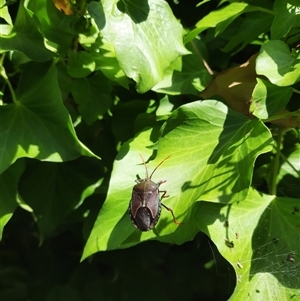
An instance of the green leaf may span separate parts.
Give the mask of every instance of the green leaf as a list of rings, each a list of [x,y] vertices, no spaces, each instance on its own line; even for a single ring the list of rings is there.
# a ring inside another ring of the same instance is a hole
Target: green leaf
[[[78,34],[75,29],[75,26],[79,19],[77,15],[66,15],[55,7],[52,0],[38,0],[34,1],[28,1],[28,5],[27,9],[33,13],[35,18],[37,18],[38,22],[38,27],[40,31],[47,40],[50,41],[51,47],[57,50],[61,54],[67,53],[71,46],[74,35]]]
[[[201,42],[197,40],[193,40],[190,44],[187,45],[187,49],[191,51],[191,55],[184,56],[182,59],[182,69],[177,71],[173,66],[166,70],[164,79],[151,89],[157,92],[169,94],[171,95],[190,94],[199,95],[199,91],[203,91],[207,86],[211,79],[211,75],[210,75],[205,67],[203,58],[200,52]]]
[[[6,1],[4,0],[0,0],[0,14],[1,18],[5,20],[8,24],[12,25],[13,24],[11,18],[10,14],[9,13],[8,8],[6,4]]]
[[[239,16],[244,13],[256,11],[261,11],[269,12],[257,6],[252,6],[246,3],[242,3],[234,2],[225,7],[220,9],[216,11],[212,11],[202,19],[196,24],[196,28],[193,30],[185,37],[184,42],[185,44],[191,41],[199,34],[205,30],[212,27],[216,27],[216,35],[217,35],[224,31],[227,27],[230,24]],[[272,13],[271,11],[268,13]]]
[[[142,133],[134,139],[123,144],[115,161],[111,177],[110,186],[108,192],[108,197],[101,209],[84,249],[82,257],[82,260],[94,253],[102,250],[115,249],[121,247],[121,246],[130,234],[134,233],[135,229],[131,223],[127,214],[132,188],[134,186],[137,173],[141,174],[144,170],[140,167],[137,172],[137,163],[140,163],[139,153],[146,159],[152,151],[143,148],[151,143],[150,139],[151,129]],[[128,247],[130,244],[124,245]]]
[[[95,59],[96,65],[96,69],[101,71],[105,76],[111,80],[116,82],[122,86],[128,89],[128,79],[124,73],[121,69],[116,56],[115,50],[112,44],[103,39],[97,39],[90,49],[91,53]]]
[[[105,114],[112,104],[111,95],[110,97],[111,89],[111,82],[99,72],[93,76],[86,79],[82,79],[74,80],[71,87],[71,91],[75,101],[79,104],[78,108],[80,113],[83,117],[86,122],[90,125],[98,119],[102,119],[104,114]]]
[[[136,300],[138,295],[150,300],[229,300],[247,301],[266,300],[299,300],[299,292],[300,157],[299,138],[299,67],[299,0],[233,1],[202,1],[203,5],[197,9],[195,1],[165,0],[0,0],[1,12],[0,33],[0,83],[0,167],[4,170],[0,177],[0,230],[1,240],[0,300],[21,300]],[[133,226],[128,214],[128,208],[136,178],[145,176],[145,168],[139,155],[143,156],[151,173],[162,160],[171,155],[153,174],[154,183],[165,180],[160,189],[170,195],[161,202],[172,209],[181,226],[175,224],[169,211],[162,207],[160,218],[153,230],[143,234]],[[279,87],[262,74],[256,82],[255,61],[262,45],[276,38],[286,43],[284,53],[275,43],[266,54],[270,60],[262,67],[278,80],[291,79]],[[186,44],[191,54],[182,57],[182,29],[178,22],[184,23],[187,40],[200,31],[200,36]],[[94,259],[79,264],[83,241],[89,237],[82,258],[100,251]],[[137,74],[138,91],[151,87],[152,91],[139,95],[129,74]],[[221,101],[195,101],[198,93],[205,99],[217,96]],[[87,147],[104,159],[96,160],[93,156]],[[209,74],[220,74],[208,85],[210,78]],[[1,47],[11,41],[11,50]],[[28,64],[31,60],[43,62],[39,64]],[[196,23],[199,19],[198,28],[190,31]],[[212,239],[212,245],[208,244],[207,234]]]
[[[240,200],[246,197],[251,180],[253,167],[253,163],[258,155],[271,150],[272,140],[270,133],[263,123],[257,120],[250,120],[243,115],[231,110],[220,102],[210,100],[201,102],[195,102],[181,107],[175,111],[163,126],[158,146],[166,154],[176,153],[176,183],[182,183],[177,188],[173,187],[178,198],[197,200],[198,199],[225,203]]]
[[[175,18],[171,10],[166,1],[160,0],[139,1],[133,2],[128,0],[118,1],[104,0],[102,3],[106,19],[104,28],[102,29],[103,37],[114,45],[117,58],[121,68],[127,76],[134,79],[137,84],[137,90],[141,93],[146,92],[163,79],[164,71],[180,56],[188,53],[182,43],[182,28],[179,22]],[[91,15],[96,16],[100,5],[92,2],[88,5],[88,9]],[[95,20],[98,25],[99,21],[103,25],[102,17],[100,21]]]
[[[171,100],[171,97],[167,95],[160,99],[159,106],[156,111],[156,115],[158,118],[159,119],[167,119],[166,116],[169,117],[174,109],[175,105]]]
[[[230,300],[242,300],[247,296],[254,300],[274,300],[275,296],[279,300],[292,300],[299,295],[299,283],[300,271],[299,259],[300,247],[298,238],[299,234],[299,199],[283,198],[263,194],[251,189],[248,196],[242,201],[225,206],[204,202],[199,203],[196,218],[200,229],[210,236],[223,256],[229,261],[235,270],[237,278],[236,288]]]
[[[0,35],[0,40],[1,50],[13,50],[21,52],[25,54],[30,59],[38,62],[42,62],[47,61],[53,58],[53,53],[46,49],[44,45],[43,37],[36,27],[36,23],[34,17],[27,12],[22,3],[20,3],[17,17],[12,31],[7,35]]]
[[[266,76],[273,84],[280,86],[288,86],[292,85],[300,80],[300,53],[298,52],[297,56],[292,55],[287,44],[282,41],[277,40],[273,40],[266,43],[262,46],[259,54],[256,61],[256,70],[257,74]]]
[[[246,15],[241,24],[237,29],[233,23],[232,25],[234,28],[234,34],[231,36],[229,36],[229,41],[227,45],[221,51],[227,52],[231,52],[232,55],[240,51],[248,45],[254,41],[262,34],[270,30],[270,25],[274,17],[273,15],[262,12],[257,12]]]
[[[47,237],[56,227],[64,222],[69,214],[81,205],[86,198],[94,193],[95,189],[99,186],[102,180],[98,178],[103,171],[102,166],[93,160],[86,158],[80,158],[79,160],[57,164],[46,162],[33,162],[25,171],[20,181],[19,187],[20,193],[25,203],[31,207],[36,218],[40,233],[43,238]]]
[[[18,185],[19,179],[24,171],[25,167],[24,161],[19,160],[13,164],[13,165],[0,175],[0,185],[1,189],[0,198],[0,240],[2,240],[3,229],[6,224],[10,219],[18,205],[20,203],[18,191]]]
[[[0,106],[0,112],[2,117],[0,120],[0,158],[2,163],[0,167],[0,172],[2,172],[19,158],[24,157],[34,158],[45,161],[61,162],[75,159],[81,155],[92,156],[96,156],[80,142],[76,136],[74,129],[67,111],[62,102],[60,90],[58,86],[56,68],[50,63],[41,64],[33,63],[29,63],[25,69],[21,78],[17,92],[17,103]]]
[[[271,29],[271,34],[272,40],[278,40],[284,37],[288,34],[292,27],[299,27],[300,23],[300,5],[299,1],[297,7],[296,3],[292,3],[292,1],[277,0],[274,2],[274,6],[275,18],[272,24]]]
[[[251,108],[254,108],[253,115],[261,119],[266,119],[274,115],[284,108],[289,101],[292,95],[293,91],[291,87],[279,87],[270,83],[270,82],[262,80],[257,77],[257,84],[254,89],[252,96],[252,101]]]
[[[289,175],[293,176],[293,177],[297,178],[299,177],[300,169],[300,161],[298,160],[300,156],[300,145],[298,144],[294,149],[290,150],[290,153],[288,157],[286,159],[289,161],[286,161],[282,164],[280,168],[280,172],[277,178],[277,183],[278,183],[282,180],[284,176]]]
[[[106,23],[106,19],[104,9],[101,1],[97,2],[95,1],[93,1],[89,3],[88,8],[87,6],[90,15],[95,21],[96,25],[97,23],[98,28],[100,31],[104,28]]]
[[[290,197],[299,197],[299,191],[295,188],[300,186],[300,146],[298,143],[294,148],[290,149],[286,149],[288,156],[283,158],[284,160],[280,167],[279,173],[276,180],[277,184],[277,188],[278,194],[283,195],[287,195]]]
[[[84,250],[83,259],[98,251],[103,250],[127,247],[147,239],[156,239],[167,242],[180,244],[193,238],[197,231],[197,226],[194,222],[193,210],[195,201],[202,200],[225,203],[243,200],[247,195],[251,179],[254,161],[259,154],[270,151],[272,140],[269,132],[259,120],[250,120],[244,116],[228,109],[224,104],[214,101],[206,101],[202,102],[195,102],[181,107],[174,112],[164,125],[158,143],[159,157],[155,159],[156,163],[150,165],[152,170],[163,158],[172,155],[155,173],[154,181],[163,180],[169,181],[164,186],[170,197],[163,202],[168,206],[172,208],[178,220],[187,223],[187,227],[174,224],[170,213],[163,210],[159,221],[154,231],[143,233],[138,232],[131,224],[127,212],[132,190],[137,174],[142,178],[144,177],[144,167],[134,165],[140,162],[139,153],[147,161],[152,152],[149,147],[153,144],[150,139],[152,131],[148,130],[143,132],[132,140],[123,144],[114,165],[107,198],[101,210]]]
[[[76,78],[82,78],[86,77],[94,71],[96,65],[94,60],[91,54],[87,52],[83,51],[75,52],[71,50],[70,50],[68,54],[68,67],[67,69],[70,76]]]

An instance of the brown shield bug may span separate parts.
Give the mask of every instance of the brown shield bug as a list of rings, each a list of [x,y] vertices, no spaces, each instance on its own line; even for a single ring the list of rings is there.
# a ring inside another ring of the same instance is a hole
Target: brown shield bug
[[[161,205],[172,213],[174,223],[180,225],[181,223],[177,221],[171,208],[169,208],[161,202],[161,199],[168,196],[166,195],[167,191],[165,190],[160,191],[159,188],[161,184],[167,181],[160,181],[156,183],[151,180],[152,176],[158,167],[166,160],[171,156],[167,157],[158,164],[149,177],[147,166],[142,156],[140,155],[146,170],[146,178],[142,179],[137,179],[136,182],[137,184],[133,187],[132,196],[129,206],[129,214],[132,222],[137,229],[141,231],[149,231],[155,226],[159,219],[161,211]],[[160,198],[160,193],[163,193],[161,197]]]

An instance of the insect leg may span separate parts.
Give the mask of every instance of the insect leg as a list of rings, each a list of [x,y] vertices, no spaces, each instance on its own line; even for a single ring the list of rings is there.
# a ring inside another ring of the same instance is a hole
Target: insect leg
[[[160,197],[163,198],[169,197],[169,195],[166,195],[167,191],[165,190],[162,191],[159,191],[159,193],[163,193],[164,194]],[[158,187],[162,184],[166,182],[166,180],[162,180],[157,183]]]
[[[169,211],[170,211],[173,217],[173,220],[175,224],[179,225],[183,225],[183,223],[177,221],[177,220],[173,212],[173,210],[162,203],[161,204],[162,206]],[[165,192],[166,194],[166,191]]]
[[[161,197],[162,198],[166,198],[170,196],[165,194],[168,192],[165,190],[163,191],[159,191],[159,193],[163,193]]]

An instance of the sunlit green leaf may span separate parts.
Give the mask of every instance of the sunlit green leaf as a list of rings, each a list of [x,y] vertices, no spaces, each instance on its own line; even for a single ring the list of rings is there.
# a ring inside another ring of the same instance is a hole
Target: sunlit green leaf
[[[127,211],[133,185],[138,174],[143,179],[145,172],[144,167],[135,165],[140,162],[139,153],[147,161],[152,152],[148,147],[152,144],[150,138],[151,130],[146,131],[122,146],[114,166],[107,199],[97,219],[84,251],[83,258],[101,250],[113,249],[133,245],[140,241],[155,238],[162,241],[180,244],[193,238],[197,231],[194,223],[193,208],[195,202],[202,200],[213,202],[229,203],[246,199],[251,179],[253,165],[257,156],[270,150],[272,141],[269,132],[259,120],[251,120],[230,110],[224,105],[215,101],[193,102],[181,107],[175,111],[163,126],[158,144],[159,157],[155,159],[155,164],[151,163],[151,171],[163,159],[170,155],[171,156],[157,171],[153,177],[153,181],[167,180],[164,186],[170,196],[163,203],[172,208],[178,220],[187,223],[188,227],[178,226],[172,222],[171,214],[164,210],[155,230],[145,233],[138,233],[131,224]]]
[[[300,67],[299,44],[299,0],[233,1],[195,1],[135,0],[94,0],[90,1],[62,0],[0,0],[0,113],[0,252],[1,256],[0,285],[1,300],[57,301],[62,300],[136,300],[138,295],[150,300],[254,300],[296,300],[300,299],[299,230],[300,211],[299,94]],[[175,224],[172,215],[163,205],[159,219],[152,231],[141,232],[134,227],[127,212],[136,180],[147,176],[143,158],[154,182],[159,184],[159,201],[171,209],[181,225]]]
[[[299,279],[300,275],[299,252],[299,231],[298,224],[300,199],[281,198],[260,193],[254,190],[250,190],[249,195],[243,201],[234,203],[229,206],[223,206],[206,202],[202,202],[198,205],[197,216],[199,228],[210,236],[223,256],[229,261],[234,268],[237,276],[236,288],[230,300],[240,300],[247,296],[256,300],[271,300],[275,298],[286,300],[299,296]]]
[[[288,103],[293,92],[290,87],[279,87],[272,84],[267,81],[262,80],[257,77],[257,84],[253,92],[253,102],[251,106],[254,109],[253,114],[257,117],[262,119],[266,119],[273,116],[281,110],[285,108],[286,104]]]
[[[171,95],[190,94],[199,95],[199,92],[204,90],[210,81],[211,80],[211,76],[206,68],[204,63],[204,59],[200,52],[201,42],[194,39],[187,47],[191,54],[183,57],[182,60],[182,68],[178,70],[172,66],[166,70],[165,75],[163,80],[151,89],[157,92],[169,94]]]
[[[44,47],[44,43],[43,38],[41,34],[36,27],[36,24],[34,19],[22,5],[20,5],[16,21],[12,30],[8,35],[3,35],[3,32],[1,32],[0,39],[1,50],[5,50],[9,51],[12,50],[19,51],[23,53],[32,60],[40,62],[46,61],[52,58],[54,54]]]
[[[112,44],[103,39],[97,39],[90,50],[93,55],[96,64],[96,68],[100,70],[106,77],[113,81],[115,81],[124,87],[128,89],[128,82],[129,80],[124,73],[120,67],[118,60],[117,61],[115,50]]]
[[[69,116],[62,102],[57,80],[56,68],[50,63],[40,64],[30,63],[24,71],[24,75],[21,79],[16,95],[17,99],[17,103],[0,106],[1,117],[0,122],[0,151],[2,163],[0,167],[2,172],[19,158],[24,157],[34,158],[45,161],[61,162],[68,160],[73,160],[81,155],[94,156],[92,152],[85,147],[77,138]]]
[[[216,27],[216,34],[220,33],[226,29],[228,25],[234,21],[234,19],[241,15],[243,13],[257,11],[261,10],[261,8],[244,3],[234,2],[218,10],[211,12],[202,19],[196,24],[196,28],[189,33],[184,39],[184,43],[187,43],[194,39],[195,37],[203,31],[211,27]]]
[[[12,22],[11,17],[9,13],[8,8],[5,2],[5,0],[0,0],[0,14],[1,18],[3,18],[8,24],[12,25]]]
[[[288,86],[294,84],[300,80],[300,52],[295,56],[292,55],[289,48],[287,44],[282,41],[277,40],[273,40],[268,42],[262,46],[259,54],[256,61],[256,71],[259,75],[263,75],[267,77],[273,84],[280,86]]]
[[[27,1],[27,10],[33,12],[35,17],[37,18],[39,22],[38,25],[45,38],[52,43],[54,50],[62,54],[67,53],[71,46],[75,34],[78,34],[75,29],[75,26],[79,19],[77,15],[66,15],[61,11],[54,6],[54,1],[50,0],[39,0],[35,1]]]
[[[130,1],[105,0],[101,1],[105,15],[105,25],[103,29],[103,37],[114,45],[116,52],[116,56],[122,69],[127,76],[134,79],[137,84],[137,90],[142,93],[150,89],[163,79],[164,72],[177,57],[188,53],[182,43],[182,28],[180,24],[173,15],[171,10],[166,1],[161,0],[139,1],[134,3]],[[95,2],[91,2],[88,7],[90,12],[93,16],[97,16],[97,11],[101,9]],[[104,24],[101,18],[101,24]],[[168,22],[164,22],[167,18]]]
[[[294,187],[300,187],[300,145],[298,144],[292,149],[287,149],[288,155],[287,157],[283,156],[282,161],[277,179],[277,190],[279,195],[287,195],[291,197],[299,197],[299,191]]]

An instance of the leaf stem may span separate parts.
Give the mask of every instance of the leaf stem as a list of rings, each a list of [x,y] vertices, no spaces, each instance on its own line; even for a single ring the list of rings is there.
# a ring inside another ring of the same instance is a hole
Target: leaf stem
[[[192,39],[191,44],[195,52],[198,56],[199,58],[203,63],[209,74],[213,76],[214,74],[214,73],[211,69],[207,62],[206,61],[203,57],[202,55],[196,46],[194,41]]]
[[[18,103],[18,101],[13,88],[6,73],[6,71],[3,65],[4,57],[5,57],[5,53],[1,56],[0,61],[0,74],[3,78],[5,82],[8,86],[11,93],[12,99],[14,103]]]
[[[300,91],[294,88],[293,87],[293,92],[300,94]]]
[[[264,119],[263,122],[268,122],[281,119],[288,117],[299,116],[300,118],[300,108],[299,110],[292,112],[290,112],[286,113],[273,116],[267,119]]]

